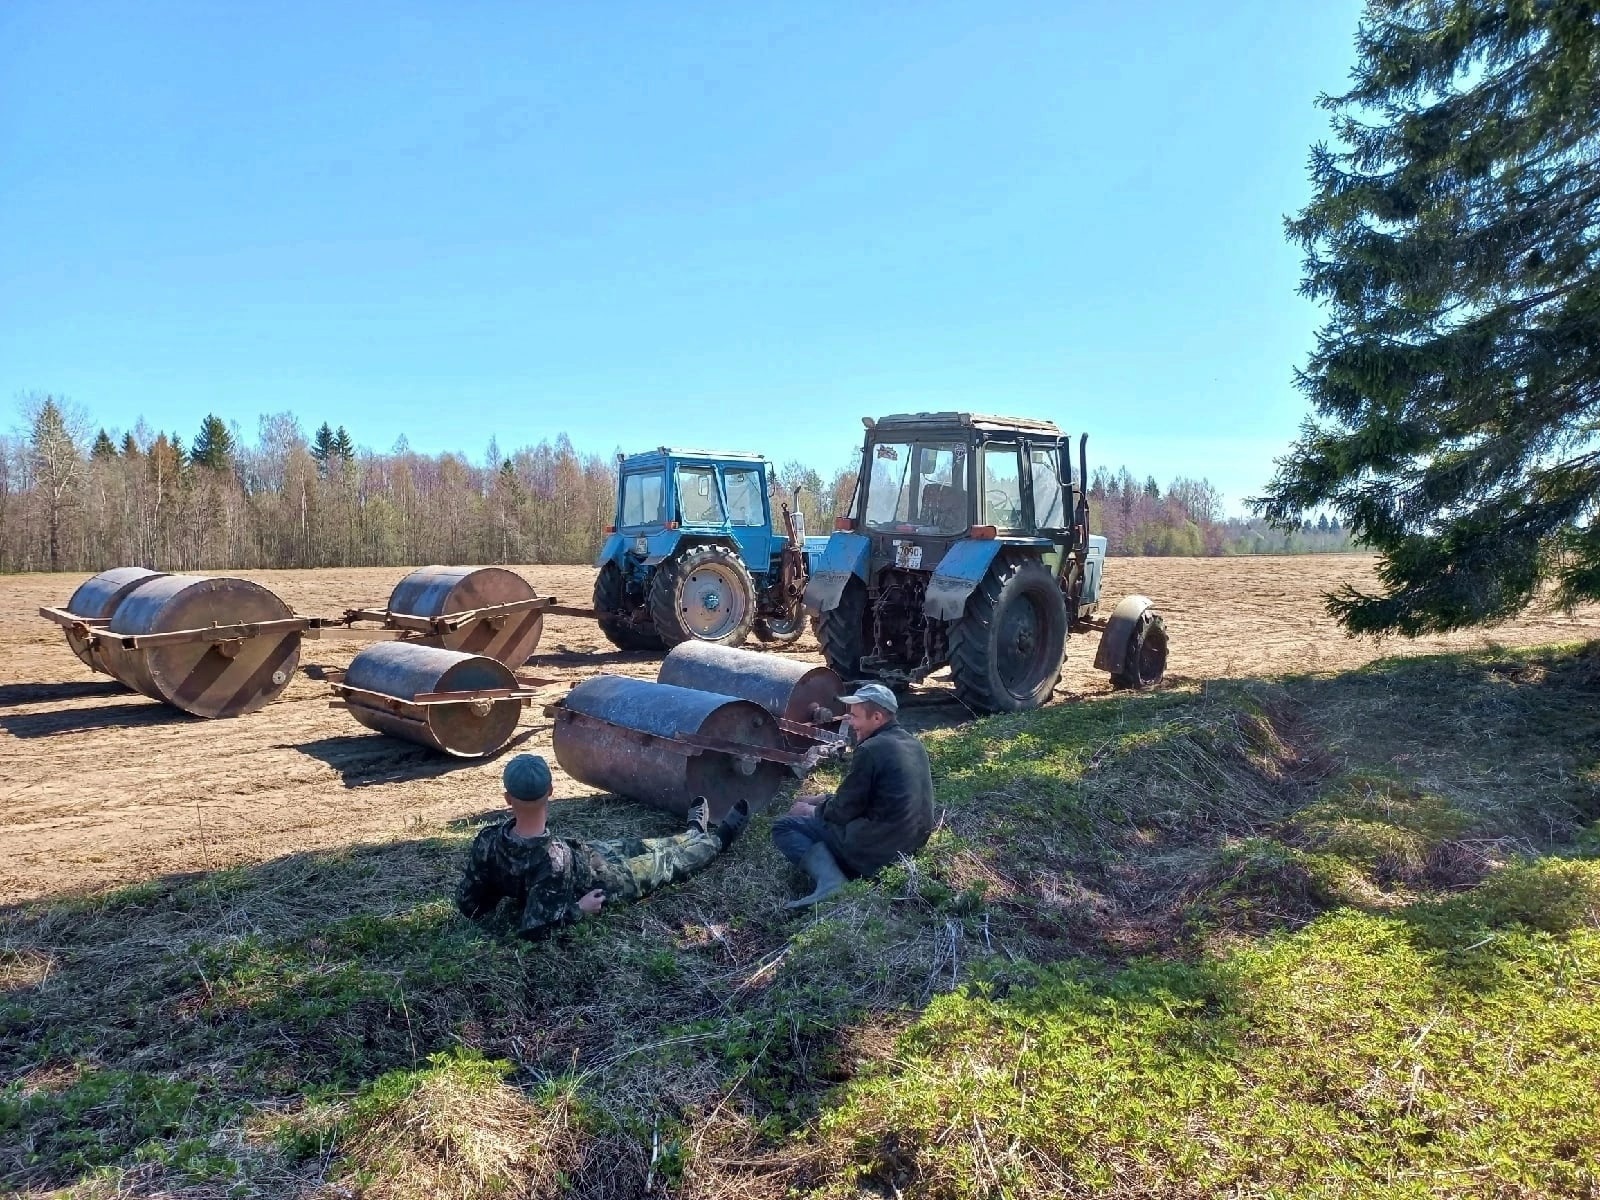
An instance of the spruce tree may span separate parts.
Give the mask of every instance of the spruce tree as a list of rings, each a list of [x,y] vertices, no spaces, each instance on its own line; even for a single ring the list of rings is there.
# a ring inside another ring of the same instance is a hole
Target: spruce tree
[[[1320,101],[1332,114],[1338,147],[1316,146],[1310,159],[1314,198],[1286,229],[1306,252],[1301,292],[1325,305],[1329,315],[1298,381],[1321,419],[1308,421],[1257,508],[1284,525],[1320,504],[1334,509],[1354,538],[1380,551],[1381,591],[1371,595],[1350,587],[1329,598],[1329,610],[1353,632],[1432,633],[1507,619],[1528,605],[1547,581],[1563,604],[1600,596],[1600,6],[1592,0],[1513,3],[1497,0],[1370,0],[1360,23],[1352,90]]]
[[[94,460],[101,461],[115,458],[117,454],[116,446],[105,429],[101,427],[94,441],[91,451],[91,456]]]
[[[120,453],[125,460],[134,460],[139,458],[141,454],[139,443],[134,433],[129,432],[124,435]]]
[[[347,462],[353,461],[355,454],[355,448],[352,439],[342,424],[334,433],[332,445],[339,457]]]
[[[231,433],[221,418],[213,414],[208,414],[202,423],[201,429],[190,452],[190,461],[195,465],[218,471],[227,470],[231,465],[234,452],[234,441]]]
[[[328,423],[324,422],[314,434],[309,453],[318,464],[320,472],[326,474],[329,458],[337,454],[334,431]]]

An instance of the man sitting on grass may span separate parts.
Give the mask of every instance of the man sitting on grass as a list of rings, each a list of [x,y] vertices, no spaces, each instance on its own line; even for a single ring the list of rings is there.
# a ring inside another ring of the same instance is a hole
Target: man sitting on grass
[[[553,779],[544,758],[525,753],[510,760],[503,773],[504,798],[513,815],[477,834],[456,896],[457,909],[474,920],[493,911],[503,898],[510,898],[517,908],[517,931],[522,938],[541,938],[556,928],[599,913],[607,900],[634,901],[663,885],[689,878],[732,844],[749,819],[748,805],[742,799],[717,826],[710,826],[708,802],[701,796],[690,810],[688,831],[671,837],[646,839],[633,838],[588,842],[554,837],[545,829]]]
[[[933,829],[932,782],[927,752],[916,737],[897,723],[898,702],[890,687],[870,682],[840,700],[849,707],[847,718],[857,743],[848,771],[834,795],[801,795],[785,816],[773,823],[772,841],[785,858],[803,868],[816,883],[812,893],[785,906],[792,909],[811,906],[842,888],[848,877],[869,876],[903,854],[912,854],[925,844]]]

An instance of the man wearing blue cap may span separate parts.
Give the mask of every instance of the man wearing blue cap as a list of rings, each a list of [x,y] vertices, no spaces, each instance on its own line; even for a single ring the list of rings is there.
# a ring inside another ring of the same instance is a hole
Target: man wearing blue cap
[[[732,844],[749,819],[748,805],[742,800],[715,826],[710,825],[708,804],[702,796],[691,809],[688,831],[668,838],[633,838],[588,842],[554,837],[545,829],[553,779],[544,758],[526,753],[510,760],[503,773],[504,797],[513,815],[477,834],[456,896],[457,907],[467,918],[479,918],[494,910],[502,899],[510,898],[516,908],[517,932],[524,938],[541,938],[556,928],[599,913],[608,900],[634,901],[666,884],[689,878]]]
[[[774,822],[771,838],[781,854],[810,874],[816,885],[812,893],[787,905],[791,909],[811,906],[839,890],[849,877],[869,876],[903,854],[912,854],[925,844],[933,829],[932,784],[928,756],[920,741],[897,722],[898,701],[891,689],[881,683],[868,683],[841,699],[857,744],[847,773],[834,795],[800,796],[787,815]]]

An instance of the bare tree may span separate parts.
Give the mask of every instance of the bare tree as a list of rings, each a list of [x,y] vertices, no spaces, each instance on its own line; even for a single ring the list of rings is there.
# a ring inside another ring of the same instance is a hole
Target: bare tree
[[[88,415],[65,399],[49,395],[30,394],[22,398],[22,411],[29,428],[28,443],[35,495],[44,508],[50,571],[59,570],[61,561],[61,536],[63,520],[77,502],[77,491],[83,479],[85,452],[89,426]]]

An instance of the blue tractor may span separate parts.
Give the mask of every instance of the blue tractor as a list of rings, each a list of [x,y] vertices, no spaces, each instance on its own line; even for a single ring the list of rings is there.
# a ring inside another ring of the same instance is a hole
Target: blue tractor
[[[752,632],[763,642],[786,644],[798,638],[806,625],[803,604],[810,555],[826,548],[826,538],[806,539],[794,495],[773,514],[771,463],[758,455],[663,448],[620,458],[616,520],[595,562],[599,568],[592,603],[603,632],[614,645],[627,650],[663,650],[692,639],[738,647]]]
[[[1150,687],[1164,675],[1169,645],[1164,624],[1148,598],[1129,595],[1104,622],[1096,618],[1107,542],[1088,530],[1086,435],[1078,442],[1078,480],[1073,481],[1070,440],[1051,422],[942,411],[868,419],[854,502],[821,555],[814,555],[804,599],[829,666],[845,680],[877,679],[895,686],[915,683],[948,665],[959,698],[976,712],[1032,709],[1046,702],[1059,678],[1069,631],[1098,630],[1102,636],[1095,662],[1119,687]]]

